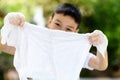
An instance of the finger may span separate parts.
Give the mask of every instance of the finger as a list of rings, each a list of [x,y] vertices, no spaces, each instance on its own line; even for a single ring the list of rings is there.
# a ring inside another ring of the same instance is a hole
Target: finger
[[[15,24],[14,19],[14,17],[10,17],[9,19],[9,23],[14,25]]]
[[[89,37],[89,40],[93,40],[93,41],[100,38],[100,35],[93,35]]]
[[[20,20],[16,20],[16,25],[19,26],[20,26]]]
[[[103,43],[103,39],[99,38],[93,38],[95,39],[90,39],[90,43],[94,45],[99,45]]]
[[[25,22],[24,18],[22,18],[21,21],[20,26],[23,27]]]
[[[24,23],[25,22],[21,22],[20,27],[23,27]]]
[[[17,24],[19,27],[21,23],[21,19],[19,15],[17,13],[16,18]]]
[[[10,21],[11,24],[16,25],[17,25],[16,20],[17,19],[12,18]]]
[[[14,18],[12,21],[13,25],[17,25],[17,22]]]
[[[89,38],[93,38],[99,36],[99,34],[97,33],[91,33],[89,36]]]
[[[97,46],[97,45],[101,44],[101,42],[97,40],[93,40],[95,41],[91,41],[91,43],[93,46]]]
[[[89,40],[93,45],[93,43],[98,41],[98,39],[96,38],[95,39],[91,39]]]
[[[12,24],[13,24],[13,20],[11,19],[9,19],[9,23]]]
[[[93,39],[94,41],[94,38],[103,39],[104,35],[103,37],[103,34],[99,33],[95,34],[97,33],[94,33],[90,35],[89,38],[89,39]]]
[[[17,22],[16,16],[10,16],[9,18],[9,22],[14,25],[17,25],[18,21]]]
[[[94,30],[96,31],[92,32],[90,36],[97,35],[99,35],[104,34],[99,30]]]
[[[20,21],[19,24],[20,27],[23,27],[25,19],[24,21],[24,17],[19,14],[18,13],[18,17]]]
[[[90,37],[89,40],[92,41],[96,41],[96,40],[101,42],[103,40],[103,36],[99,35],[95,36],[97,35]]]

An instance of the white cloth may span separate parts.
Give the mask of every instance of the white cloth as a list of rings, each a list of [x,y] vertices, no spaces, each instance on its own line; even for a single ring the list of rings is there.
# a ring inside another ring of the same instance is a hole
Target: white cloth
[[[92,33],[98,32],[96,33],[101,33],[101,34],[103,37],[102,41],[101,39],[102,43],[100,44],[95,46],[99,52],[100,52],[103,57],[105,57],[105,55],[104,54],[107,49],[108,44],[108,40],[106,36],[107,35],[104,35],[102,31],[98,30],[96,30]]]
[[[14,46],[16,49],[15,55],[14,58],[14,65],[18,72],[20,77],[20,80],[27,80],[27,77],[30,77],[34,79],[32,80],[77,80],[79,76],[79,74],[82,68],[84,68],[93,69],[88,66],[88,62],[91,56],[93,56],[94,55],[89,53],[89,49],[91,48],[91,45],[88,40],[89,33],[85,34],[81,34],[69,32],[67,32],[56,30],[52,30],[45,28],[40,27],[27,23],[25,23],[24,28],[17,27],[13,25],[9,24],[9,22],[5,22],[4,26],[1,31],[2,41],[3,44],[6,44],[10,46]]]

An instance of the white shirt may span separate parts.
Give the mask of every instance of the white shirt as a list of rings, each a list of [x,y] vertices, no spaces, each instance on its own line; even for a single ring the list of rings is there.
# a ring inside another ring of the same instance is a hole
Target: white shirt
[[[8,24],[5,24],[1,31],[2,38],[2,42],[4,45],[6,42],[9,46],[13,46],[17,49],[16,50],[14,58],[14,65],[18,72],[21,80],[27,80],[27,77],[30,77],[34,79],[32,80],[77,80],[79,76],[79,74],[82,68],[83,68],[93,69],[88,66],[88,64],[89,60],[91,56],[95,56],[94,55],[89,53],[90,47],[91,49],[91,44],[90,44],[88,39],[89,33],[85,34],[80,34],[71,32],[67,32],[58,30],[51,30],[46,28],[42,28],[28,23],[25,23],[24,28],[14,27],[16,26],[6,23]]]

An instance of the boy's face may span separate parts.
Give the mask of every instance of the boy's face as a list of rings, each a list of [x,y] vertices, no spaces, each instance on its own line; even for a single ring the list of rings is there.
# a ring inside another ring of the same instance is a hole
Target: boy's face
[[[66,15],[62,14],[55,14],[54,17],[51,17],[48,22],[48,28],[51,29],[57,30],[61,30],[69,32],[77,32],[80,30],[76,28],[78,27],[78,25],[71,16]]]

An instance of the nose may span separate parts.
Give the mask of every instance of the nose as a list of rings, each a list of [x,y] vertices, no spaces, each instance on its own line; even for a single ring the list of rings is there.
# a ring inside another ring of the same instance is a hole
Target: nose
[[[65,27],[63,25],[61,28],[62,31],[66,31]]]
[[[60,26],[53,29],[65,31],[65,27],[64,26]]]
[[[66,30],[62,29],[60,30],[64,31]]]

